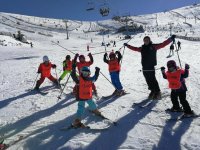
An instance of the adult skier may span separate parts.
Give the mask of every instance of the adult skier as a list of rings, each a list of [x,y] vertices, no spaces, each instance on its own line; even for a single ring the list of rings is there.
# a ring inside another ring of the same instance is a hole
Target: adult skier
[[[37,90],[39,90],[40,85],[44,82],[45,78],[47,78],[53,82],[54,84],[58,85],[58,83],[57,79],[52,76],[51,73],[51,68],[54,68],[55,70],[56,66],[56,65],[51,63],[49,60],[48,56],[44,56],[43,59],[43,63],[40,64],[38,70],[37,74],[38,73],[42,75],[41,76],[39,80],[37,82],[35,88]]]
[[[130,45],[126,43],[124,43],[124,47],[125,46],[134,51],[140,52],[142,60],[141,61],[143,69],[143,74],[145,78],[146,82],[148,86],[148,89],[151,91],[148,97],[150,99],[161,99],[161,94],[159,85],[156,79],[155,72],[155,68],[154,68],[157,64],[157,56],[156,58],[157,50],[158,50],[164,47],[170,43],[175,40],[175,35],[173,35],[168,39],[163,42],[164,43],[157,44],[153,44],[149,36],[145,36],[143,40],[144,44],[140,47],[135,47]]]
[[[85,127],[85,125],[81,122],[81,118],[84,112],[85,107],[85,103],[87,103],[89,105],[89,109],[95,114],[100,116],[101,114],[92,98],[92,83],[96,81],[98,79],[100,68],[96,67],[95,66],[96,72],[95,70],[95,75],[91,77],[90,74],[90,68],[85,66],[80,69],[80,75],[81,76],[77,77],[76,72],[76,66],[74,63],[71,75],[74,82],[79,85],[78,92],[78,107],[76,115],[76,119],[74,121],[72,125],[75,127]]]
[[[124,92],[122,84],[121,85],[119,74],[120,76],[120,62],[122,58],[122,56],[120,52],[118,51],[114,52],[116,53],[112,52],[109,55],[109,60],[108,57],[107,59],[108,55],[106,52],[104,55],[104,62],[108,64],[108,68],[110,75],[113,86],[114,84],[115,90],[114,92],[113,95],[115,94],[118,95],[122,95],[126,93]]]
[[[184,78],[187,78],[189,74],[189,66],[187,63],[185,66],[185,70],[180,69],[176,64],[177,63],[173,60],[171,60],[167,62],[167,66],[168,70],[169,71],[165,72],[165,67],[161,67],[162,74],[164,79],[167,79],[169,84],[169,88],[171,89],[171,100],[173,107],[172,105],[171,112],[184,111],[184,117],[189,117],[193,115],[194,115],[193,111],[192,111],[188,102],[186,99],[186,93],[187,89]],[[179,104],[178,97],[183,108],[183,110],[182,109]]]

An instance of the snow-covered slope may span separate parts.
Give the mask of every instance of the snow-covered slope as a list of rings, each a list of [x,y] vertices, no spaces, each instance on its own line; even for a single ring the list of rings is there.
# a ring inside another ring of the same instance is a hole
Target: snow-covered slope
[[[0,39],[5,46],[0,46],[0,135],[4,134],[6,138],[5,143],[11,142],[22,134],[25,138],[8,149],[14,150],[18,149],[31,150],[65,150],[78,149],[101,150],[131,149],[148,150],[200,150],[200,127],[199,118],[193,119],[187,119],[179,122],[171,121],[167,119],[178,117],[179,113],[170,114],[165,112],[166,109],[171,107],[170,95],[170,91],[167,87],[167,82],[162,77],[159,69],[156,74],[162,91],[167,96],[159,101],[153,101],[147,108],[132,107],[133,104],[145,100],[148,94],[148,90],[142,74],[139,70],[141,69],[140,59],[140,54],[129,50],[125,49],[120,77],[125,90],[131,93],[117,99],[103,100],[97,100],[97,104],[103,115],[113,120],[118,121],[118,126],[114,126],[104,131],[77,130],[63,131],[58,130],[62,127],[69,125],[75,117],[77,106],[77,102],[71,94],[74,84],[71,78],[68,83],[61,100],[58,100],[59,90],[52,88],[52,83],[46,79],[41,88],[49,93],[44,96],[28,90],[32,88],[37,75],[37,67],[42,61],[43,55],[48,55],[51,61],[57,65],[57,72],[60,76],[62,72],[62,62],[66,55],[70,53],[66,50],[51,43],[51,41],[59,41],[59,44],[76,53],[87,55],[86,47],[89,43],[91,54],[104,52],[104,47],[101,47],[102,37],[98,32],[84,32],[103,29],[113,29],[109,35],[103,37],[106,43],[112,40],[117,40],[117,47],[108,46],[107,50],[119,50],[127,40],[120,40],[121,34],[114,34],[116,28],[120,27],[121,24],[111,20],[89,23],[91,22],[70,21],[68,22],[70,38],[66,41],[66,34],[65,25],[61,20],[41,18],[11,14],[0,13],[0,34]],[[192,37],[200,37],[199,29],[200,21],[197,19],[195,24],[195,18],[186,19],[180,16],[189,16],[192,12],[198,16],[200,5],[196,5],[174,10],[169,12],[131,17],[137,22],[146,25],[146,29],[145,33],[136,34],[129,43],[136,46],[141,46],[144,35],[150,35],[154,43],[160,43],[169,37],[169,23],[174,23],[173,33],[181,35],[189,35]],[[179,53],[182,65],[186,63],[191,64],[190,77],[186,80],[188,87],[188,92],[187,99],[195,112],[199,113],[200,82],[199,78],[200,74],[199,64],[200,50],[199,52],[200,43],[181,39],[182,47]],[[82,121],[92,127],[98,128],[107,126],[107,122],[96,117],[86,110]],[[112,86],[101,74],[96,84],[100,96],[108,95],[115,90]],[[94,55],[94,64],[91,68],[93,75],[95,66],[100,67],[102,72],[109,78],[107,65],[103,61],[103,54]],[[7,36],[15,33],[19,30],[27,36],[28,40],[33,42],[34,47],[32,48],[28,45],[15,40],[12,36]],[[169,52],[169,45],[158,52],[158,63],[157,68],[164,66],[169,59],[166,58]],[[176,53],[171,59],[178,61]],[[53,76],[57,76],[55,70],[52,71]],[[177,33],[178,27],[182,30]],[[186,23],[193,25],[191,26],[187,25]],[[65,83],[66,79],[61,82]]]

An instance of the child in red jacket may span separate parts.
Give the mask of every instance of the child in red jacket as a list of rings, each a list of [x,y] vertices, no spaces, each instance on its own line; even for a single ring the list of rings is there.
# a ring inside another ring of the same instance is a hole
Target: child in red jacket
[[[180,68],[176,66],[176,62],[173,60],[171,60],[167,62],[168,71],[166,73],[165,71],[165,67],[161,67],[162,74],[164,79],[167,79],[169,84],[169,88],[171,89],[171,99],[173,106],[171,109],[171,111],[175,112],[180,111],[182,111],[182,109],[179,104],[178,97],[183,108],[184,114],[185,117],[189,117],[193,115],[194,115],[193,111],[192,111],[188,102],[186,99],[186,94],[187,88],[185,83],[185,79],[183,78],[187,78],[189,74],[189,66],[187,63],[185,66],[185,70],[179,69]]]
[[[44,82],[45,78],[47,78],[57,85],[58,85],[58,83],[57,79],[52,76],[51,73],[51,68],[56,68],[56,65],[55,64],[51,64],[51,62],[49,60],[48,56],[44,56],[43,59],[43,63],[41,63],[38,69],[38,72],[36,72],[41,74],[41,77],[40,78],[37,82],[35,88],[37,90],[39,90],[40,85]]]

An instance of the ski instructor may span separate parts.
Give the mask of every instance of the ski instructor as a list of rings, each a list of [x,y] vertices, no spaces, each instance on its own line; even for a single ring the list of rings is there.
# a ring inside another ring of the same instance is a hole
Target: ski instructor
[[[151,91],[148,97],[148,99],[161,99],[161,94],[159,85],[156,79],[155,72],[155,68],[154,68],[157,64],[157,56],[156,58],[157,50],[158,50],[166,46],[172,42],[173,41],[174,41],[176,36],[174,35],[171,36],[171,37],[166,40],[162,43],[157,44],[153,44],[149,36],[145,36],[143,40],[144,44],[140,47],[135,47],[130,45],[126,43],[123,45],[134,51],[140,52],[141,54],[141,61],[143,69],[143,74],[145,78],[149,90]]]

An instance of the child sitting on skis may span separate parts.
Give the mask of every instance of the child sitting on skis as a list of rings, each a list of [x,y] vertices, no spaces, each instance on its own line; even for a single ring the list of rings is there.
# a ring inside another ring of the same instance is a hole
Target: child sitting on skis
[[[114,94],[118,95],[123,95],[125,93],[123,89],[122,84],[121,84],[119,76],[120,72],[120,62],[122,58],[122,56],[120,52],[118,51],[114,52],[116,53],[112,52],[109,55],[109,59],[107,58],[108,54],[106,52],[104,55],[104,62],[108,64],[108,68],[110,73],[112,84],[114,85],[115,89],[114,93],[113,92],[113,96]]]
[[[40,85],[44,82],[45,78],[47,78],[53,82],[54,84],[58,85],[58,83],[57,79],[52,76],[51,73],[51,68],[56,68],[56,65],[51,63],[49,60],[48,56],[44,56],[43,59],[43,63],[41,63],[38,69],[38,72],[36,72],[41,74],[41,76],[39,80],[38,80],[34,89],[37,90],[39,90]]]
[[[171,89],[171,99],[173,106],[171,109],[172,112],[174,112],[180,111],[184,111],[184,115],[185,117],[189,117],[193,115],[194,115],[193,111],[192,111],[188,102],[186,99],[186,93],[187,89],[184,78],[187,78],[189,74],[189,66],[187,63],[185,66],[185,70],[183,70],[176,66],[176,62],[173,60],[171,60],[167,62],[167,66],[168,70],[169,71],[165,72],[165,67],[161,67],[162,74],[164,79],[167,79],[169,84],[169,88]],[[178,97],[183,108],[183,110],[182,109],[179,104]]]
[[[65,60],[63,62],[63,72],[61,76],[59,78],[59,83],[62,79],[63,80],[66,75],[71,73],[72,69],[72,65],[71,56],[69,55],[67,55]]]
[[[96,81],[98,79],[100,68],[96,67],[95,75],[92,77],[90,77],[90,70],[89,68],[85,66],[81,68],[80,72],[80,76],[78,78],[76,75],[76,66],[74,63],[73,66],[71,75],[74,82],[79,85],[78,94],[78,107],[76,119],[74,121],[73,126],[78,128],[79,127],[84,127],[86,126],[82,123],[81,122],[81,118],[84,111],[85,105],[86,102],[88,104],[91,111],[97,115],[101,116],[101,114],[97,108],[96,104],[95,103],[92,98],[92,83]]]

